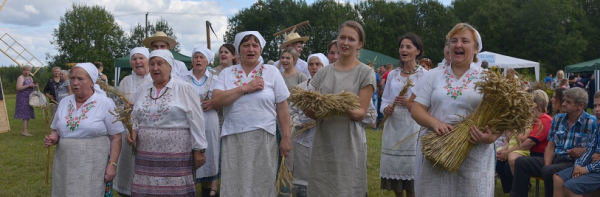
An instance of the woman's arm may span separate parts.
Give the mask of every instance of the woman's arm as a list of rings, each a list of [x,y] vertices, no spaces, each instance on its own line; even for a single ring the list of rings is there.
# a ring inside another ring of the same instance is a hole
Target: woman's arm
[[[116,166],[113,165],[113,163],[116,164],[118,160],[121,149],[121,142],[122,138],[121,137],[121,133],[117,133],[119,134],[109,135],[110,141],[110,155],[109,162],[105,171],[105,182],[112,181],[113,179],[116,175]]]
[[[412,104],[411,113],[411,117],[420,125],[424,127],[430,128],[434,131],[439,135],[448,134],[454,128],[450,125],[440,121],[428,113],[429,108],[420,103],[414,101],[416,97],[413,93],[408,102]]]
[[[280,123],[281,128],[281,132],[282,138],[280,144],[280,152],[283,157],[287,157],[289,152],[291,149],[291,131],[290,115],[287,102],[286,100],[276,104],[276,106],[277,116]]]
[[[16,87],[17,91],[22,91],[30,87],[32,87],[32,84],[27,85],[23,85],[24,79],[24,78],[22,75],[17,78],[17,82]]]
[[[348,109],[346,110],[346,114],[353,120],[358,121],[362,121],[365,117],[368,111],[368,108],[374,91],[374,87],[371,85],[367,85],[359,90],[359,102],[361,106],[360,108],[356,109]]]

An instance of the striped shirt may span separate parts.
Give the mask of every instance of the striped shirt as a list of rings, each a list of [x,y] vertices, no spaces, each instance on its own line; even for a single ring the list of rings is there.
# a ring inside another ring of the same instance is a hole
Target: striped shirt
[[[596,172],[596,173],[600,172],[600,161],[591,162],[593,153],[600,153],[600,130],[595,130],[595,131],[592,136],[591,141],[592,142],[588,143],[587,148],[585,152],[580,158],[576,160],[575,165],[578,166],[586,166],[587,169],[589,173]]]
[[[553,120],[551,128],[548,135],[548,141],[554,142],[555,146],[556,146],[554,154],[555,158],[572,159],[576,159],[571,157],[567,154],[567,150],[574,148],[581,147],[586,147],[588,143],[590,138],[597,127],[597,118],[583,111],[578,120],[569,129],[568,122],[568,118],[566,113],[556,115]]]

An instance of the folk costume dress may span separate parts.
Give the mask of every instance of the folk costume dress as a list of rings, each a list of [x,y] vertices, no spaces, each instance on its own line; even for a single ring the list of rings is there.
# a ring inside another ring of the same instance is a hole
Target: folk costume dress
[[[291,139],[292,143],[292,148],[286,160],[286,164],[289,170],[292,171],[294,180],[292,182],[293,184],[307,186],[308,184],[308,176],[310,160],[310,155],[315,129],[314,125],[311,128],[303,132],[297,136],[293,134]],[[301,129],[306,125],[314,122],[314,120],[306,116],[303,111],[289,103],[290,105],[289,110],[293,129],[292,133],[298,132]],[[306,90],[313,90],[314,88],[310,87],[310,79],[297,85],[296,87]]]
[[[207,142],[207,148],[205,152],[206,158],[206,163],[196,170],[196,182],[207,182],[218,179],[220,151],[220,138],[219,121],[216,109],[211,109],[207,111],[203,111],[206,138]],[[199,79],[198,80],[191,70],[184,78],[184,80],[193,86],[200,98],[197,102],[201,103],[211,99],[212,95],[211,85],[217,80],[217,76],[213,74],[208,70],[206,70],[204,76]]]
[[[355,121],[346,116],[335,117],[316,120],[316,128],[311,155],[309,174],[308,196],[365,196],[367,193],[367,174],[366,170],[367,162],[367,150],[365,129],[360,121]],[[358,95],[360,89],[369,86],[376,87],[376,81],[374,72],[371,68],[363,64],[358,65],[350,71],[338,71],[332,63],[330,65],[320,69],[310,82],[313,87],[322,94],[336,94],[343,91],[347,91]]]
[[[419,131],[420,127],[412,117],[408,109],[404,106],[396,105],[393,112],[388,118],[384,124],[383,131],[380,166],[381,188],[384,189],[397,191],[406,190],[414,192],[414,181],[415,179],[414,172],[417,136],[413,134]],[[401,76],[402,68],[397,68],[393,70],[388,74],[388,78],[382,98],[382,103],[380,111],[383,112],[386,107],[393,104],[395,99],[407,83],[409,77],[413,84],[420,84],[427,70],[420,66],[416,66],[413,74],[406,77]],[[413,93],[410,88],[405,96],[409,97]]]
[[[439,167],[433,166],[433,163],[423,157],[421,153],[420,141],[417,150],[417,175],[419,178],[416,184],[417,195],[426,197],[442,195],[452,197],[489,197],[494,196],[494,181],[495,153],[493,144],[475,144],[465,160],[456,172],[451,173]],[[466,117],[479,105],[482,100],[482,95],[477,92],[475,88],[475,82],[480,81],[482,76],[482,68],[472,63],[469,70],[457,79],[452,72],[452,67],[450,66],[443,69],[431,70],[426,78],[421,81],[422,85],[420,90],[416,93],[416,97],[415,101],[429,108],[429,113],[440,121],[450,124],[458,122],[462,120],[461,116]],[[422,136],[429,131],[424,131],[419,134]]]
[[[275,185],[278,166],[278,147],[276,139],[276,123],[277,117],[276,104],[285,101],[290,94],[280,73],[274,66],[260,63],[247,75],[240,64],[223,69],[212,88],[224,91],[234,89],[248,83],[256,78],[262,78],[264,82],[264,89],[241,96],[233,104],[224,107],[224,113],[225,119],[222,130],[222,151],[221,155],[222,161],[221,166],[222,170],[221,179],[221,196],[276,196],[276,190]]]
[[[121,152],[119,156],[119,161],[117,165],[117,174],[114,179],[113,184],[113,188],[120,193],[123,194],[131,195],[131,186],[133,181],[135,161],[135,156],[133,155],[132,148],[127,142],[125,132],[122,136],[122,141]],[[119,85],[119,91],[126,95],[126,97],[130,102],[134,102],[134,95],[137,89],[143,84],[152,82],[152,79],[149,73],[142,77],[135,74],[129,75],[122,79]]]
[[[137,132],[137,153],[135,157],[135,173],[132,186],[132,196],[195,196],[195,183],[193,179],[194,165],[192,150],[207,149],[203,114],[198,95],[191,85],[173,76],[164,88],[157,90],[153,83],[147,83],[141,86],[135,94],[134,107],[132,114],[137,124],[133,125]]]
[[[288,89],[292,89],[302,82],[307,81],[308,77],[304,74],[298,71],[296,71],[296,72],[294,75],[286,77],[287,76],[283,76],[285,82]]]
[[[74,95],[66,96],[60,103],[51,125],[51,129],[56,130],[60,136],[54,157],[52,176],[52,196],[104,196],[106,185],[104,181],[105,172],[110,152],[110,143],[107,136],[118,134],[125,130],[121,122],[114,122],[116,118],[107,111],[115,108],[114,102],[109,98],[99,93],[95,93],[77,109]]]

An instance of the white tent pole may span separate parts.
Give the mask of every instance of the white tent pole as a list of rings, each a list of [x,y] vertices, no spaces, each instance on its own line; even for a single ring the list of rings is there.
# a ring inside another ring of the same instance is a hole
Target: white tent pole
[[[536,67],[535,65],[535,69],[536,81],[539,82],[540,81],[539,78],[540,74],[539,71],[540,73],[539,68],[539,63]]]
[[[600,70],[594,70],[595,74],[595,81],[596,85],[595,87],[595,91],[594,93],[599,91],[600,87]]]
[[[115,72],[114,75],[114,85],[115,87],[118,82],[118,75],[117,77],[118,73],[117,75],[118,71],[118,67],[117,69],[116,65],[115,63],[114,72]]]

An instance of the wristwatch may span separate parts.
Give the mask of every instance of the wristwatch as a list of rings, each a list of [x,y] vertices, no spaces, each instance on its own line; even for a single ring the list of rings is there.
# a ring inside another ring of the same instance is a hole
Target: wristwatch
[[[205,149],[200,149],[202,150],[195,150],[201,153],[205,153]]]
[[[117,167],[117,163],[112,161],[110,161],[109,164],[115,167]]]

